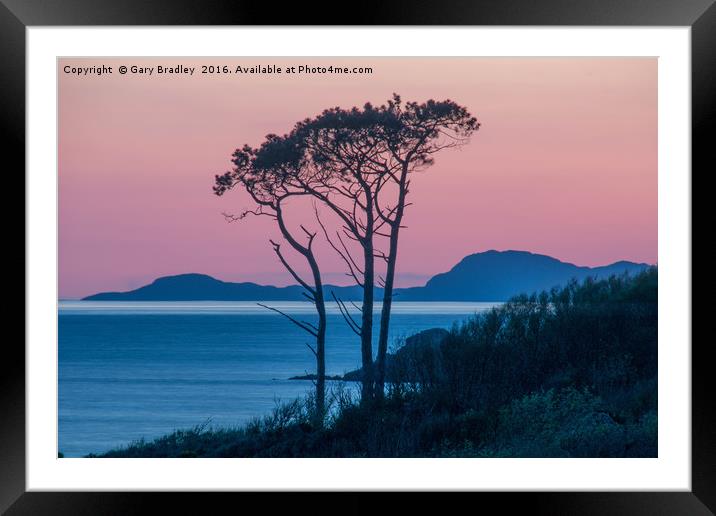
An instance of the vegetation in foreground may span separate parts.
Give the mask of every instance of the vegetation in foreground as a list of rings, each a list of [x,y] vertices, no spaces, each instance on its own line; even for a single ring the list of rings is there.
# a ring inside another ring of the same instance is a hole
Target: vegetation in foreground
[[[177,431],[152,441],[139,441],[94,457],[554,457],[657,457],[657,269],[653,268],[633,277],[621,276],[599,281],[589,280],[529,296],[521,295],[500,307],[472,317],[453,328],[437,345],[417,346],[398,354],[384,399],[361,405],[348,388],[336,387],[329,397],[329,407],[323,427],[315,426],[315,404],[311,397],[278,406],[271,414],[239,428],[211,428],[207,425]]]

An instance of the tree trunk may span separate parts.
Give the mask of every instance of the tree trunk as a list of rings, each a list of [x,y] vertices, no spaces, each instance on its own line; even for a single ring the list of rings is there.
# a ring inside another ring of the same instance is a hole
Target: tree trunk
[[[375,397],[381,400],[384,396],[384,389],[386,376],[388,337],[394,285],[394,280],[397,258],[399,232],[403,216],[407,191],[407,183],[408,165],[406,161],[401,174],[399,186],[398,203],[394,220],[391,226],[390,238],[383,297],[376,364],[375,385]]]
[[[315,425],[318,429],[322,427],[325,419],[326,412],[325,403],[326,396],[325,377],[325,347],[326,321],[326,314],[325,303],[322,284],[319,270],[315,260],[312,256],[309,260],[314,278],[314,283],[316,291],[315,296],[315,304],[319,319],[316,340],[316,390]]]
[[[374,375],[373,370],[372,337],[374,294],[374,281],[373,230],[373,219],[370,212],[367,217],[365,240],[363,241],[364,261],[363,290],[362,319],[361,324],[361,349],[363,378],[362,376],[361,404],[369,404],[373,397]]]
[[[326,315],[325,301],[320,270],[312,249],[312,236],[307,247],[300,244],[292,235],[285,224],[280,204],[276,208],[277,221],[283,236],[295,250],[305,257],[310,267],[314,286],[312,294],[319,321],[316,331],[316,345],[315,349],[316,367],[316,383],[314,425],[318,428],[322,428],[325,418],[325,355]]]
[[[377,399],[382,399],[384,395],[384,389],[386,374],[386,367],[388,336],[392,303],[392,298],[394,282],[395,268],[397,256],[399,224],[391,232],[389,250],[384,289],[383,302],[381,313],[375,380],[376,383],[375,392]]]

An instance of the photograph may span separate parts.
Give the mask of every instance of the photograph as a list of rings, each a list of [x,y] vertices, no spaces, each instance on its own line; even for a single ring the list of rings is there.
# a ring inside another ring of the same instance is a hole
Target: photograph
[[[658,409],[659,59],[651,56],[512,57],[57,57],[57,458],[660,458]]]
[[[708,342],[693,325],[703,284],[693,203],[713,161],[715,0],[597,0],[443,4],[422,10],[386,1],[341,19],[333,11],[242,3],[69,1],[57,6],[31,0],[0,0],[4,84],[0,117],[8,147],[8,179],[24,177],[24,226],[7,217],[7,227],[23,233],[24,299],[7,306],[24,312],[24,341],[9,339],[2,376],[1,514],[151,514],[155,503],[179,513],[203,513],[213,502],[241,508],[250,497],[302,513],[312,495],[338,494],[340,510],[358,514],[375,510],[374,493],[409,493],[403,510],[424,509],[430,494],[470,496],[482,509],[551,515],[714,514],[714,416]]]

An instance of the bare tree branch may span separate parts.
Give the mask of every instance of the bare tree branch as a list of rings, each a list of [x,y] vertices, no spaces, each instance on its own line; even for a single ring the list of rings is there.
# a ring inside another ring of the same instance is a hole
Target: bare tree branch
[[[331,293],[333,298],[336,302],[342,315],[347,323],[349,327],[356,335],[360,336],[362,331],[362,327],[356,322],[350,314],[343,301],[338,298],[333,291]]]
[[[318,356],[316,349],[308,343],[306,341],[305,344],[313,354],[314,356]],[[314,384],[315,386],[315,381]]]
[[[310,327],[300,321],[299,321],[282,311],[273,307],[268,306],[261,303],[257,303],[257,305],[263,307],[267,309],[275,312],[283,316],[292,322],[296,325],[315,337],[317,337],[317,332]]]
[[[346,274],[354,279],[356,284],[363,288],[364,284],[358,277],[356,273],[353,268],[352,261],[353,261],[352,257],[348,257],[344,255],[342,251],[335,245],[330,237],[329,237],[327,229],[320,218],[320,214],[315,206],[314,208],[317,220],[324,233],[326,240],[329,244],[336,252],[342,259],[346,264],[349,270]]]
[[[280,246],[281,245],[270,239],[269,241],[272,245],[275,253],[278,257],[281,262],[284,266],[294,278],[297,281],[315,298],[316,292],[315,288],[302,279],[286,260],[280,250]]]

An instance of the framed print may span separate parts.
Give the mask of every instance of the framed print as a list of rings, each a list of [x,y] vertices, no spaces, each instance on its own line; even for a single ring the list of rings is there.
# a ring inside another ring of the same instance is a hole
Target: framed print
[[[157,2],[139,7],[71,2],[62,7],[6,1],[2,7],[6,138],[25,172],[25,345],[8,343],[14,354],[4,381],[3,507],[10,514],[49,512],[131,512],[160,492],[349,491],[359,511],[374,504],[356,491],[468,491],[498,504],[548,514],[711,513],[714,509],[713,409],[706,346],[693,332],[693,300],[692,183],[695,171],[714,161],[707,131],[713,125],[716,10],[712,2],[555,3],[468,7],[447,3],[437,11],[407,10],[398,3],[369,6],[350,25],[290,10],[273,16],[248,6]]]

